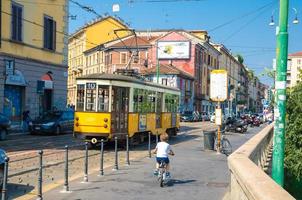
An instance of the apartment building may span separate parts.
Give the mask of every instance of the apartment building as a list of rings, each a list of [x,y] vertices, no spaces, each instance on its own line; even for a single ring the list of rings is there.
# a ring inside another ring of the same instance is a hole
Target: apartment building
[[[34,118],[54,108],[62,109],[66,106],[67,82],[67,66],[68,14],[69,0],[46,0],[42,3],[37,0],[32,0],[31,2],[15,0],[13,1],[1,1],[0,53],[0,111],[10,118],[14,124],[19,124],[21,120],[23,111],[30,110],[30,116]]]

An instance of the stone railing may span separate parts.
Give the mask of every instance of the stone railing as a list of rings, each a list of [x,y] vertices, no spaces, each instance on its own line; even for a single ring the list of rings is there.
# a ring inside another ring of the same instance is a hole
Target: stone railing
[[[267,167],[266,165],[269,152],[272,146],[273,136],[273,123],[265,128],[260,132],[243,145],[231,155],[228,158],[228,164],[231,174],[231,181],[230,188],[229,199],[234,200],[290,200],[294,199],[290,194],[272,180],[270,176],[265,173],[263,169]]]

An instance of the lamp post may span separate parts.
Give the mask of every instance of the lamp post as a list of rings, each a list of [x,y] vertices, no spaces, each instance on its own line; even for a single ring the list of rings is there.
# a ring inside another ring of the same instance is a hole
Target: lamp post
[[[298,12],[296,8],[292,8],[293,12],[294,10],[295,16],[295,17],[293,21],[291,22],[294,24],[298,24],[299,23],[298,16]],[[271,18],[269,25],[270,26],[275,26],[274,15],[276,9],[274,9],[272,13]]]
[[[279,28],[277,34],[277,38],[276,59],[277,57],[276,82],[275,84],[276,94],[275,98],[276,102],[275,115],[274,138],[273,156],[272,169],[272,177],[276,183],[283,187],[284,183],[284,150],[285,128],[286,102],[286,77],[287,67],[288,45],[288,14],[289,0],[280,0],[280,5]]]

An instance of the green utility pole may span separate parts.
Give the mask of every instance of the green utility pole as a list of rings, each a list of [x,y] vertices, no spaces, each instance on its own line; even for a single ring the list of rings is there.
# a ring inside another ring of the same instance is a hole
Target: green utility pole
[[[275,85],[276,93],[275,100],[276,98],[275,116],[274,139],[273,157],[272,170],[272,177],[276,183],[283,187],[284,183],[284,151],[285,129],[286,101],[286,80],[287,68],[288,46],[288,14],[289,0],[280,0],[279,28],[277,35],[277,42],[276,57],[277,61],[276,72],[276,81]]]

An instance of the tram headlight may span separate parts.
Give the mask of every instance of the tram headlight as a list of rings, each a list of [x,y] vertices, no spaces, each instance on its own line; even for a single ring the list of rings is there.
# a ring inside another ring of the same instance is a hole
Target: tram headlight
[[[106,118],[104,118],[104,122],[108,122],[108,119]]]
[[[108,128],[107,123],[106,125],[105,123],[104,128]]]
[[[79,121],[79,117],[76,117],[76,121]]]
[[[79,125],[79,123],[74,124],[78,127]]]

